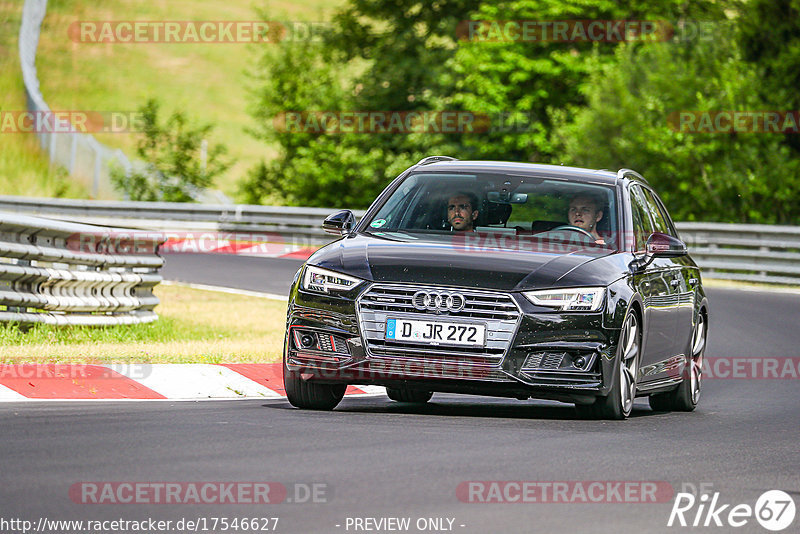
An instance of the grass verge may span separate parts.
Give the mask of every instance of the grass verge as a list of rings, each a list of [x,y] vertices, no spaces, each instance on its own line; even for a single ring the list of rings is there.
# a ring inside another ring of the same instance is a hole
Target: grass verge
[[[161,302],[157,308],[159,319],[151,324],[97,328],[79,327],[57,327],[38,325],[25,332],[12,325],[0,325],[0,363],[264,363],[280,361],[285,324],[286,303],[277,300],[169,285],[157,287],[155,292]]]

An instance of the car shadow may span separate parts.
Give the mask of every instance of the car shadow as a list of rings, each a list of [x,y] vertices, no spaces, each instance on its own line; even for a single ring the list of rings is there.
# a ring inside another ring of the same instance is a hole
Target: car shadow
[[[478,400],[467,398],[462,399],[455,396],[448,398],[434,399],[424,404],[396,402],[380,396],[363,398],[345,398],[334,411],[338,413],[417,415],[440,417],[467,417],[499,419],[551,420],[613,422],[590,419],[579,416],[572,405],[552,403],[545,401],[510,401],[506,399],[489,398]],[[635,405],[629,419],[634,419],[662,414],[667,412],[655,412],[645,405]],[[264,407],[285,410],[297,410],[287,402],[265,404]],[[326,413],[324,412],[301,411],[305,413]]]

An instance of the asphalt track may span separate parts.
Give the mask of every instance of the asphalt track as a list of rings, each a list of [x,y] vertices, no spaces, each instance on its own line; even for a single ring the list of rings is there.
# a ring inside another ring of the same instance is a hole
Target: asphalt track
[[[732,527],[666,527],[674,498],[655,503],[525,503],[501,504],[461,502],[455,490],[465,481],[652,481],[668,483],[675,492],[701,485],[719,494],[719,504],[753,504],[764,491],[778,488],[791,494],[800,506],[800,379],[722,379],[706,380],[700,406],[695,413],[655,413],[639,398],[631,418],[623,422],[577,420],[571,406],[551,402],[511,400],[437,394],[429,406],[414,408],[392,402],[383,396],[347,399],[332,413],[293,410],[286,401],[75,403],[0,404],[0,519],[145,519],[279,517],[278,533],[390,532],[347,528],[347,518],[411,518],[410,532],[417,532],[417,518],[454,518],[452,531],[461,533],[572,532],[730,532]],[[798,357],[800,295],[710,288],[711,317],[707,356],[734,358]],[[326,502],[259,505],[81,504],[70,500],[69,486],[81,481],[275,481],[285,485],[326,483]],[[165,278],[283,294],[300,261],[241,257],[176,255],[167,257]],[[735,532],[768,532],[752,518]],[[783,532],[799,532],[800,511],[793,524]],[[685,517],[693,521],[696,506]]]

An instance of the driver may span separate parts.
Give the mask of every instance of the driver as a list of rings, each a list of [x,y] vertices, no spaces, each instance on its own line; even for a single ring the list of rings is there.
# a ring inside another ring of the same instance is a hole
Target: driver
[[[470,192],[457,192],[447,199],[447,218],[454,231],[474,231],[474,225],[479,213],[478,208],[478,200],[476,195]]]
[[[586,194],[577,194],[570,202],[568,212],[568,220],[570,225],[580,228],[591,234],[597,244],[604,244],[604,240],[598,233],[596,228],[598,222],[603,218],[603,212],[598,201],[594,196]]]

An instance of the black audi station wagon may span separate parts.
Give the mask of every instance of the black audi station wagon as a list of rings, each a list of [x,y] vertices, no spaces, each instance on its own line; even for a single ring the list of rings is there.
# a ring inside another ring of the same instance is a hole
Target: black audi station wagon
[[[342,237],[313,254],[296,275],[290,291],[283,361],[285,389],[290,403],[299,408],[332,409],[342,400],[347,384],[382,384],[391,400],[424,404],[437,392],[558,400],[574,404],[581,416],[624,420],[631,412],[635,396],[648,396],[652,409],[693,411],[699,399],[709,310],[697,264],[690,258],[661,200],[642,176],[626,168],[616,172],[534,164],[459,160],[433,155],[404,171],[378,197],[358,223],[348,209],[326,218],[323,228]]]

